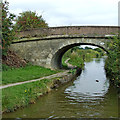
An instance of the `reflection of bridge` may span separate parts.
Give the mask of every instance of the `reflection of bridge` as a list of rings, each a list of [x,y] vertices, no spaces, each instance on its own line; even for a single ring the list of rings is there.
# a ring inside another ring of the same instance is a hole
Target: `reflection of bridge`
[[[18,36],[21,37],[28,37],[29,35],[29,38],[25,38],[18,40],[20,41],[14,42],[11,46],[11,48],[15,51],[21,56],[25,59],[29,61],[34,64],[39,65],[50,68],[61,68],[61,60],[64,53],[69,49],[75,46],[84,45],[90,45],[97,46],[105,50],[106,51],[108,50],[107,43],[111,41],[105,36],[110,36],[114,34],[118,34],[118,30],[120,27],[115,27],[111,26],[105,27],[107,26],[95,26],[91,27],[86,26],[82,27],[78,26],[79,27],[75,27],[69,26],[71,27],[60,27],[43,29],[39,29],[28,31],[21,32]],[[39,37],[41,36],[47,36],[45,37]]]

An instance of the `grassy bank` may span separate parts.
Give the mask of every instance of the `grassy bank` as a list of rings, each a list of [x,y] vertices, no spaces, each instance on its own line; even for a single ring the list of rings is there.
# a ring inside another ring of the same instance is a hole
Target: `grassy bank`
[[[39,66],[27,65],[27,66],[19,68],[9,69],[7,71],[3,71],[2,74],[2,83],[3,85],[7,84],[20,82],[25,81],[26,81],[39,78],[53,74],[57,73],[59,71],[54,71],[47,68],[46,68]]]
[[[39,81],[28,83],[24,84],[11,87],[10,87],[3,89],[2,90],[2,110],[4,113],[7,112],[11,112],[15,111],[19,108],[29,106],[27,105],[35,103],[38,98],[43,95],[49,92],[53,89],[72,80],[73,80],[73,78],[77,75],[75,74],[70,73],[66,76],[67,75],[64,75],[57,77],[49,79],[43,79]]]
[[[25,107],[26,106],[30,103],[35,103],[35,100],[40,96],[46,93],[47,92],[49,92],[51,84],[53,83],[52,80],[44,79],[42,80],[30,83],[28,83],[12,87],[6,88],[2,90],[2,111],[10,112],[14,111],[19,108],[21,107]]]

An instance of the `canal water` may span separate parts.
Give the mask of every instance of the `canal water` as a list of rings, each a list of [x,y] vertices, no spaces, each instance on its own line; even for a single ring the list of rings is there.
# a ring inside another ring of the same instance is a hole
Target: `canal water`
[[[29,105],[29,106],[23,109],[20,109],[13,113],[8,113],[3,115],[3,117],[12,118],[97,118],[111,118],[118,117],[118,98],[116,89],[111,85],[110,85],[109,81],[106,77],[104,67],[104,58],[94,58],[91,62],[87,62],[85,63],[85,67],[80,76],[79,76],[73,81],[49,93],[37,100],[36,104]]]

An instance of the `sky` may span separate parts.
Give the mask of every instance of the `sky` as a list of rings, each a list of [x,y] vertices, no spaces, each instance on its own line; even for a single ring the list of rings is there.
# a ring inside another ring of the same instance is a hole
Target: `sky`
[[[93,26],[91,25],[108,26],[117,26],[118,24],[118,3],[120,0],[7,0],[9,3],[9,8],[10,12],[15,14],[18,15],[22,12],[25,11],[29,10],[34,12],[35,10],[38,15],[42,15],[42,16],[46,21],[50,27],[65,26],[82,26],[86,25]]]

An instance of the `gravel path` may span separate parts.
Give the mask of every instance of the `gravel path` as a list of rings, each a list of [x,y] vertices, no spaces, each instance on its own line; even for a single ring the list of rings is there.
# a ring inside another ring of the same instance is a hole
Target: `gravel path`
[[[7,88],[13,86],[19,85],[32,82],[38,81],[44,79],[49,79],[57,77],[60,77],[68,74],[69,70],[65,70],[64,72],[60,72],[49,76],[47,76],[37,79],[27,81],[15,83],[6,85],[0,86],[0,89]]]
[[[75,68],[77,67],[75,66],[74,66],[71,64],[67,62],[71,59],[69,58],[67,59],[66,59],[65,63],[67,64],[68,68],[74,69]]]

